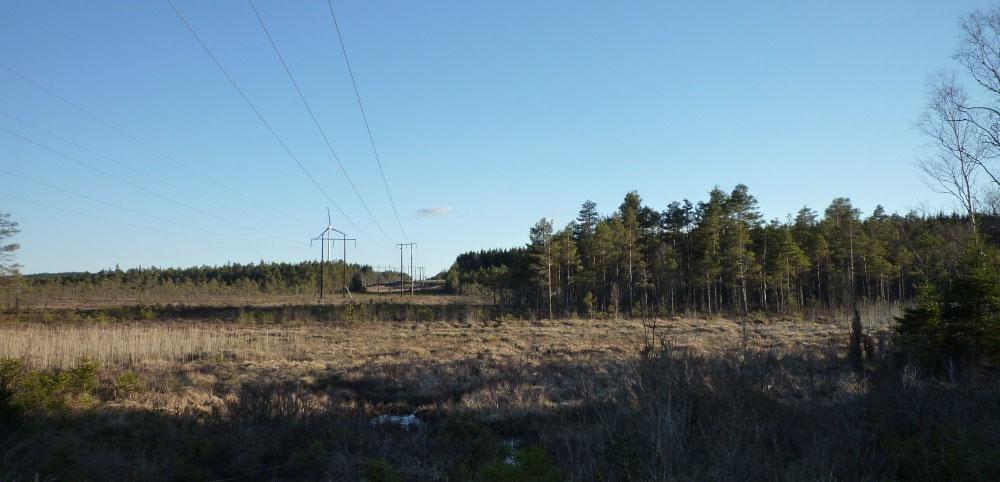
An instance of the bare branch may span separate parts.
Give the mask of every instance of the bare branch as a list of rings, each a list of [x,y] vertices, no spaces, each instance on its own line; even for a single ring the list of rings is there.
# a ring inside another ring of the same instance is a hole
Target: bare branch
[[[979,191],[976,181],[978,170],[987,170],[978,159],[982,159],[988,144],[983,142],[984,137],[978,134],[978,124],[967,116],[968,95],[951,74],[942,72],[932,77],[929,84],[928,104],[918,123],[919,128],[931,139],[932,152],[918,160],[917,165],[924,173],[929,187],[938,192],[948,194],[958,200],[968,215],[975,230],[978,202],[975,193]]]

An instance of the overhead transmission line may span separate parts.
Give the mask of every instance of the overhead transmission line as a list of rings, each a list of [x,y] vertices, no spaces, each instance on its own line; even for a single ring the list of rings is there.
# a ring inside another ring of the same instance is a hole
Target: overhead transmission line
[[[383,169],[382,161],[377,149],[372,130],[369,124],[364,106],[359,91],[358,87],[349,58],[336,15],[332,0],[328,0],[329,9],[345,64],[352,84],[355,96],[368,136],[371,148],[377,163],[378,168],[386,193],[391,205],[398,225],[403,235],[404,239],[408,241],[408,237],[402,222]]]
[[[5,116],[57,140],[112,163],[137,174],[148,177],[160,183],[172,188],[180,190],[179,187],[161,178],[143,171],[130,165],[88,148],[80,144],[58,135],[35,124],[21,118],[4,110],[0,109],[0,114]]]
[[[0,172],[30,182],[76,197],[124,211],[160,222],[169,224],[203,233],[207,235],[216,235],[216,234],[202,228],[175,221],[155,215],[90,196],[76,192],[36,179],[2,168],[0,168]],[[260,243],[244,239],[236,238],[245,243],[249,243],[260,247]]]
[[[37,141],[0,126],[0,131],[4,132],[56,155],[118,181],[133,187],[154,196],[225,223],[269,237],[291,243],[297,243],[289,238],[274,235],[258,229],[223,217],[184,202],[165,195],[103,169],[47,146]]]
[[[248,0],[249,5],[281,65],[309,115],[314,125],[322,137],[327,148],[358,199],[375,225],[388,242],[393,242],[374,215],[346,169],[342,161],[335,151],[331,141],[318,120],[312,108],[291,71],[285,59],[261,17],[252,0]]]
[[[98,220],[104,222],[121,225],[135,229],[141,230],[174,237],[189,238],[186,236],[161,230],[114,219],[94,215],[33,200],[5,193],[0,192],[0,196],[35,205],[50,209],[64,212],[83,217]],[[232,244],[227,242],[226,245]]]
[[[22,175],[0,167],[0,172],[30,182],[83,199],[99,203],[118,209],[127,211],[131,213],[181,227],[204,232],[209,232],[200,228],[142,212],[134,209],[112,203],[93,197],[68,190],[37,179]]]
[[[257,199],[238,190],[192,166],[173,157],[145,141],[124,130],[101,117],[64,97],[33,79],[27,75],[7,65],[0,63],[0,67],[29,84],[115,132],[142,146],[148,150],[198,176],[259,206],[283,216],[287,215],[276,210],[271,206]]]
[[[0,113],[20,123],[62,142],[119,166],[132,172],[149,178],[165,185],[182,193],[185,189],[159,177],[136,168],[126,163],[94,150],[59,135],[10,113],[0,109]],[[219,203],[226,206],[233,207],[230,203]],[[237,208],[242,211],[246,213],[245,209]]]
[[[177,236],[177,234],[143,226],[133,224],[126,222],[102,217],[89,214],[36,201],[5,193],[0,193],[1,196],[35,205],[65,212],[80,216],[98,220],[111,223],[118,224],[137,229],[149,231],[170,236]]]
[[[311,182],[345,219],[359,232],[377,246],[384,247],[356,224],[326,191],[292,151],[241,88],[198,34],[191,24],[175,4],[173,0],[166,0],[171,8],[219,70],[226,78],[234,89],[255,114],[270,134],[308,178]]]

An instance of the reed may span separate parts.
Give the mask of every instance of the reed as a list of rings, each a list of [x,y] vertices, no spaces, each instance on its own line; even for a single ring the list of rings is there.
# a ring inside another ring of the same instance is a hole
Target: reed
[[[251,329],[221,326],[157,326],[135,325],[77,326],[31,324],[0,328],[0,358],[12,358],[20,360],[33,369],[65,369],[73,366],[85,358],[95,361],[108,368],[137,368],[143,364],[199,360],[232,355],[242,359],[292,357],[302,352],[304,333],[300,330],[286,328],[278,329],[255,328]]]

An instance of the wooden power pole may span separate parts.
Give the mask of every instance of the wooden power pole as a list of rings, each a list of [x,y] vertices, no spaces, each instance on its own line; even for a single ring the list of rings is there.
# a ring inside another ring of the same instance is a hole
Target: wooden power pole
[[[310,245],[315,241],[319,241],[321,248],[320,268],[319,291],[319,297],[322,302],[324,294],[324,265],[327,257],[331,251],[327,248],[327,244],[339,239],[344,243],[344,268],[345,284],[344,289],[347,290],[346,269],[346,241],[354,241],[356,246],[356,240],[353,238],[347,238],[346,234],[336,229],[332,225],[332,219],[330,215],[329,208],[327,208],[328,219],[328,223],[325,229],[317,236],[310,240]],[[341,234],[340,238],[331,237],[331,233]]]
[[[404,280],[403,275],[404,271],[403,258],[403,250],[404,246],[409,247],[410,253],[410,262],[409,267],[410,281],[411,281],[410,285],[411,297],[414,293],[413,274],[413,248],[418,243],[412,242],[407,243],[399,243],[395,244],[400,247],[400,292],[403,292],[404,286]]]

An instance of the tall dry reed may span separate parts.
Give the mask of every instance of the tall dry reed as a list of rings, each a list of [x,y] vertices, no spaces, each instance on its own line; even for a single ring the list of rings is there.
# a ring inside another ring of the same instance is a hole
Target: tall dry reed
[[[251,329],[233,327],[157,326],[128,325],[96,326],[38,325],[0,327],[0,358],[18,358],[33,368],[65,368],[73,366],[85,357],[109,367],[133,368],[145,362],[171,362],[230,355],[246,359],[258,357],[290,357],[301,353],[306,333],[292,329]]]

